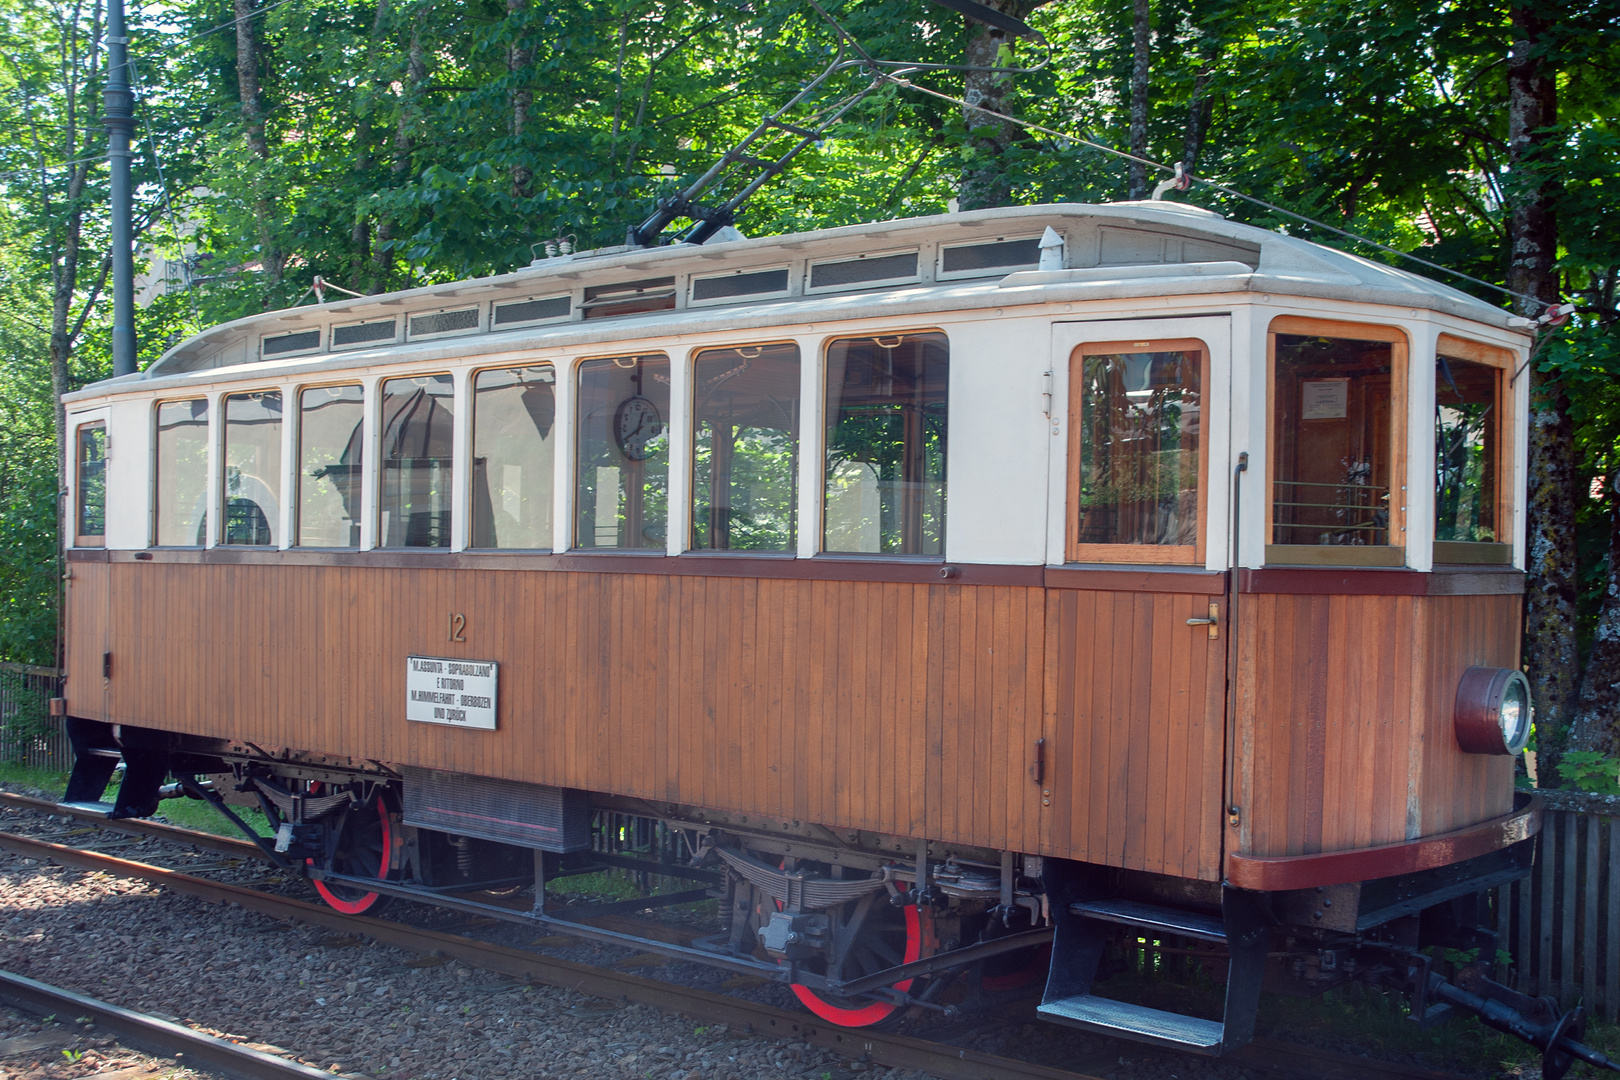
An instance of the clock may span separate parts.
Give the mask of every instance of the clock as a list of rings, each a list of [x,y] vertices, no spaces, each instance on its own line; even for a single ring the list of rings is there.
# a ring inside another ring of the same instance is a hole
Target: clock
[[[617,444],[625,458],[635,461],[647,460],[658,450],[649,444],[664,432],[664,426],[655,403],[644,396],[635,395],[625,399],[617,408],[614,425]]]

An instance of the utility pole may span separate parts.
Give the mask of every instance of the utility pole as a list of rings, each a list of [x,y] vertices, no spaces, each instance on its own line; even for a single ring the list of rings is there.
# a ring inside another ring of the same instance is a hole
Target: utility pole
[[[108,0],[107,45],[108,68],[104,92],[104,118],[108,132],[111,208],[111,248],[114,312],[112,343],[114,377],[136,373],[132,232],[131,141],[134,129],[133,100],[130,86],[124,0]]]

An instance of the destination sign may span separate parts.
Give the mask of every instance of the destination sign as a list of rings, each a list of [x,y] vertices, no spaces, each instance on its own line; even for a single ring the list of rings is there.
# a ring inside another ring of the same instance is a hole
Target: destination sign
[[[412,656],[408,658],[406,716],[407,720],[486,730],[496,730],[497,663],[493,662]]]

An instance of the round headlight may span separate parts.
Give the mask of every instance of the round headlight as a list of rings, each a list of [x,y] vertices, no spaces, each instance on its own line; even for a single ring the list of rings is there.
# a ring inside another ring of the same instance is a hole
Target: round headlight
[[[1464,673],[1459,683],[1454,710],[1454,730],[1458,744],[1465,752],[1504,755],[1515,755],[1523,751],[1530,737],[1532,712],[1528,682],[1522,672],[1512,669],[1473,667]]]

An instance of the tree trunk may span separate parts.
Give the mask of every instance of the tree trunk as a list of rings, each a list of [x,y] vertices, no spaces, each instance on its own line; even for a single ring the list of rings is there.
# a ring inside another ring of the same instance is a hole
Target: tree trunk
[[[1597,752],[1612,756],[1616,750],[1616,728],[1620,721],[1620,572],[1620,492],[1616,491],[1614,478],[1609,479],[1606,502],[1610,524],[1608,579],[1591,653],[1581,679],[1577,705],[1566,749]]]
[[[962,113],[968,135],[967,156],[959,182],[958,203],[962,210],[986,208],[1010,204],[1013,187],[1004,162],[1017,132],[1016,126],[982,113],[979,108],[1005,114],[1006,97],[1013,86],[1012,77],[983,71],[966,72],[964,99],[969,103]],[[966,50],[965,63],[971,67],[986,68],[1011,66],[1008,59],[1014,42],[1004,31],[978,23]],[[991,8],[1023,20],[1045,0],[986,0]],[[1009,55],[1002,55],[1004,45]]]
[[[528,111],[533,101],[533,92],[525,85],[517,85],[510,91],[511,129],[515,155],[523,155],[522,138],[528,117]],[[521,160],[511,169],[511,193],[514,200],[527,200],[531,194],[532,171]],[[507,66],[509,75],[517,80],[533,60],[534,50],[521,46],[521,33],[516,44],[508,49]],[[507,0],[508,19],[527,13],[529,0]]]
[[[421,94],[427,78],[425,55],[421,40],[421,30],[425,9],[419,9],[413,21],[408,51],[407,75],[393,141],[394,152],[391,167],[391,182],[395,187],[403,186],[409,179],[415,142],[414,135],[421,119]],[[373,292],[386,291],[393,266],[391,242],[394,236],[394,222],[385,214],[378,223],[373,258],[375,271]]]
[[[1149,82],[1151,51],[1151,32],[1149,0],[1134,0],[1133,19],[1133,60],[1130,87],[1130,152],[1138,157],[1147,157],[1149,102]],[[1149,193],[1147,165],[1133,160],[1128,166],[1128,197],[1133,200],[1146,198]]]
[[[1532,367],[1529,373],[1530,394],[1528,542],[1524,655],[1537,714],[1538,763],[1547,784],[1555,781],[1559,756],[1565,747],[1576,696],[1579,661],[1576,633],[1577,571],[1575,537],[1576,476],[1573,431],[1566,388],[1557,376]],[[1517,302],[1522,315],[1533,318],[1558,297],[1556,270],[1557,230],[1552,193],[1539,174],[1549,150],[1547,129],[1556,122],[1556,69],[1538,54],[1551,23],[1527,7],[1517,6],[1510,11],[1514,37],[1509,60],[1509,155],[1514,178],[1509,221],[1511,246],[1510,287],[1537,300]]]
[[[349,289],[363,291],[366,268],[371,261],[372,225],[370,214],[363,202],[357,206],[351,233],[351,271]],[[371,121],[372,109],[366,108],[357,125],[355,173],[359,181],[357,188],[363,191],[367,186],[367,177],[373,165],[372,145],[378,135]],[[366,69],[373,74],[371,94],[374,101],[386,92],[386,80],[375,77],[377,48],[389,15],[390,0],[378,0],[366,53]]]
[[[260,62],[256,22],[259,14],[255,0],[233,0],[237,44],[236,65],[242,121],[249,148],[261,163],[269,163],[270,156],[263,113],[259,78]],[[275,208],[274,201],[261,181],[260,194],[254,205],[254,214],[259,233],[261,265],[272,289],[281,282],[284,259],[274,234]]]
[[[1198,161],[1212,116],[1212,100],[1208,95],[1207,90],[1218,54],[1216,46],[1208,46],[1201,54],[1201,63],[1188,104],[1183,149],[1180,160],[1186,173],[1192,174]]]

